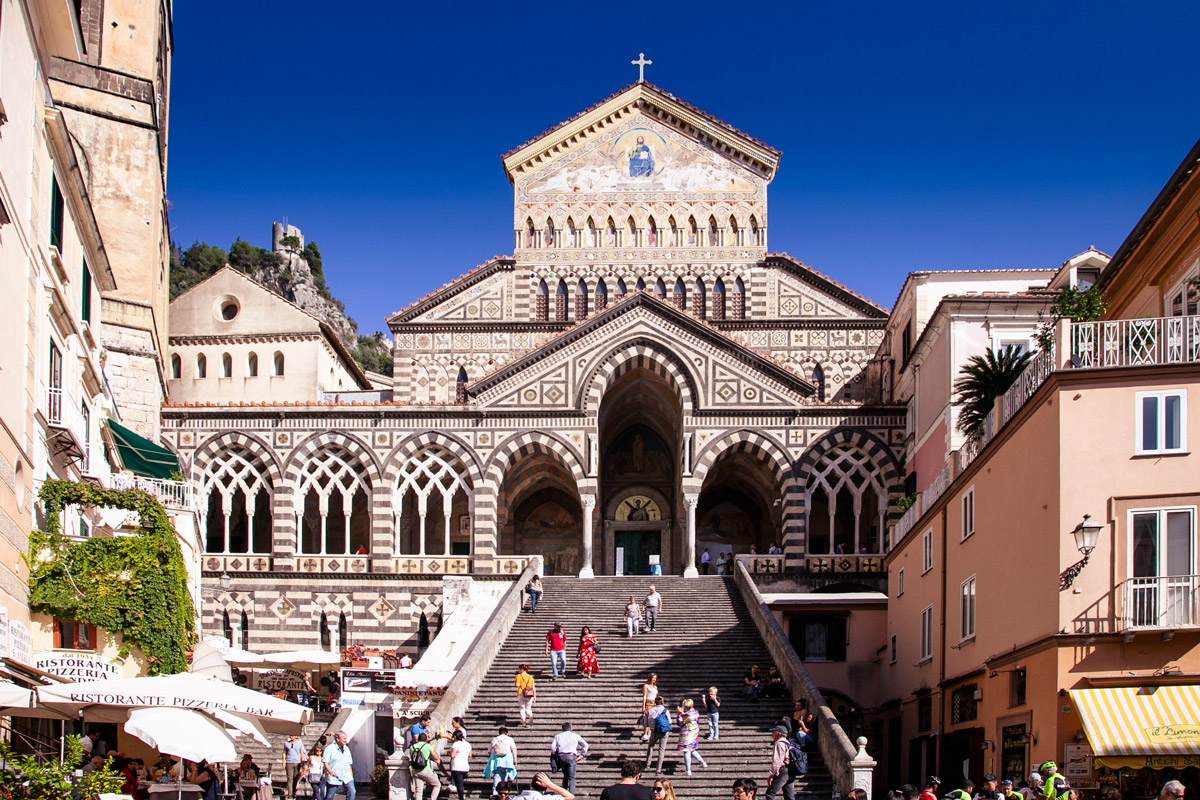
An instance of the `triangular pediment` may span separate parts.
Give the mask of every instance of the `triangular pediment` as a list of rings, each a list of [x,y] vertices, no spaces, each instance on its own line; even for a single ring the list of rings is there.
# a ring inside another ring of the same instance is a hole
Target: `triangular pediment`
[[[566,154],[586,147],[638,117],[643,125],[657,124],[678,132],[689,141],[723,157],[767,182],[772,179],[778,166],[781,153],[728,124],[650,84],[640,82],[632,85],[506,154],[504,158],[505,171],[511,183],[515,185],[544,170],[551,161],[556,161]]]
[[[777,411],[799,407],[814,393],[814,387],[783,367],[651,295],[641,291],[581,324],[570,329],[532,352],[467,387],[482,408],[560,411],[571,410],[596,411],[587,407],[589,391],[607,366],[635,349],[661,359],[687,386],[696,411]]]

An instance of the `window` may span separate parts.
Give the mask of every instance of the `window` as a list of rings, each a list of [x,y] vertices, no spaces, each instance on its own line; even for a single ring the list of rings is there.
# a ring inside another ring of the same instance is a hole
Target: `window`
[[[205,532],[205,550],[210,553],[270,553],[272,549],[271,483],[265,462],[250,450],[237,446],[223,448],[220,456],[205,467],[200,488],[201,529]]]
[[[455,397],[455,402],[461,404],[466,403],[468,399],[467,390],[468,376],[464,368],[460,367],[456,382]]]
[[[685,288],[681,279],[677,279],[673,288],[671,301],[675,308],[683,312],[686,307],[686,297]]]
[[[890,656],[889,663],[894,665],[897,661],[897,635],[893,634],[890,638],[890,644],[889,648]]]
[[[53,646],[57,649],[65,649],[95,651],[97,645],[96,626],[80,622],[54,619],[54,635]]]
[[[962,539],[964,540],[970,536],[975,532],[974,517],[974,490],[972,486],[963,496],[961,501],[962,509]]]
[[[418,457],[410,458],[401,468],[393,487],[392,502],[396,527],[395,553],[423,555],[427,553],[451,555],[455,545],[461,543],[453,541],[453,525],[456,507],[462,512],[470,506],[471,488],[466,470],[458,459],[447,451],[430,447]],[[463,544],[470,546],[469,538]]]
[[[252,352],[248,355],[247,362],[247,377],[257,377],[258,373],[258,359],[257,354]]]
[[[50,245],[58,250],[61,254],[63,247],[64,217],[64,199],[58,184],[56,175],[52,175],[52,192],[50,216]]]
[[[1101,269],[1094,267],[1088,268],[1079,268],[1076,272],[1076,289],[1082,292],[1088,290],[1098,282]]]
[[[732,306],[730,318],[736,320],[741,320],[745,318],[745,286],[740,277],[735,280],[732,296]]]
[[[283,376],[285,371],[285,358],[283,353],[278,351],[274,355],[274,376]]]
[[[703,282],[697,278],[694,286],[692,296],[692,315],[698,319],[706,319],[706,291]]]
[[[1137,428],[1138,434],[1137,451],[1138,455],[1180,453],[1186,451],[1186,390],[1165,391],[1137,393]]]
[[[927,695],[919,698],[917,707],[918,725],[918,732],[924,732],[929,731],[932,727],[932,698]]]
[[[538,287],[536,297],[536,305],[535,312],[537,321],[548,321],[549,306],[548,303],[548,287],[545,280],[541,280]]]
[[[843,444],[830,449],[812,469],[807,488],[807,528],[810,553],[847,554],[881,554],[888,492],[879,478],[880,471],[870,455],[851,445]]]
[[[1025,668],[1016,668],[1010,674],[1010,707],[1014,707],[1026,704],[1026,682],[1027,674]]]
[[[1193,275],[1185,279],[1174,287],[1166,298],[1166,314],[1170,316],[1191,316],[1200,314],[1200,279]]]
[[[53,423],[61,423],[62,417],[63,392],[62,387],[62,370],[63,362],[61,352],[55,343],[51,340],[49,358],[48,393],[48,420]]]
[[[370,548],[370,506],[371,486],[365,469],[351,452],[332,444],[311,458],[301,468],[296,496],[300,499],[300,552],[304,554],[334,555],[367,554]]]
[[[725,286],[723,280],[718,278],[714,285],[713,294],[713,299],[711,313],[711,318],[716,321],[724,320],[725,316]]]
[[[322,613],[320,618],[319,627],[319,642],[321,650],[328,650],[331,645],[331,634],[328,625],[328,619],[326,614]]]
[[[826,399],[826,386],[824,373],[821,366],[817,364],[812,371],[811,381],[816,388],[817,399],[823,403]]]
[[[575,317],[576,321],[581,321],[587,318],[589,314],[589,302],[588,290],[585,282],[581,279],[577,285],[575,300]]]
[[[597,284],[595,292],[595,311],[598,313],[605,310],[607,306],[607,298],[608,296],[606,282],[601,278]]]
[[[901,361],[902,365],[907,362],[912,349],[912,320],[908,320],[905,324],[902,334],[902,356]]]
[[[921,611],[921,645],[920,658],[921,662],[932,659],[933,649],[933,608],[931,604]]]
[[[86,474],[89,472],[91,435],[90,418],[90,412],[86,404],[81,402],[80,407],[83,438],[83,453],[81,465],[82,472]]]
[[[797,617],[790,620],[789,637],[793,647],[801,660],[839,662],[846,661],[847,629],[847,619],[843,617]]]
[[[932,528],[923,535],[922,542],[922,556],[923,574],[931,570],[933,565],[932,542]]]
[[[976,605],[976,576],[973,575],[960,585],[960,642],[975,637]]]
[[[170,358],[170,378],[176,380],[180,379],[182,369],[180,356],[177,354],[172,354]]]
[[[232,378],[232,359],[231,354],[225,352],[222,356],[222,378]]]
[[[560,280],[556,289],[555,304],[555,320],[559,322],[565,322],[567,319],[567,289],[564,281]]]
[[[92,287],[92,280],[89,268],[85,258],[82,263],[81,298],[81,320],[90,323],[91,315]]]
[[[905,591],[905,571],[902,567],[897,574],[897,598],[903,595]]]
[[[976,720],[978,715],[978,684],[968,684],[953,690],[951,697],[951,723],[956,724]]]
[[[1128,583],[1127,606],[1124,613],[1128,627],[1174,627],[1196,624],[1195,601],[1195,539],[1195,507],[1138,510],[1130,512],[1131,579]]]
[[[196,361],[196,379],[202,379],[206,378],[206,357],[202,354],[198,354]]]

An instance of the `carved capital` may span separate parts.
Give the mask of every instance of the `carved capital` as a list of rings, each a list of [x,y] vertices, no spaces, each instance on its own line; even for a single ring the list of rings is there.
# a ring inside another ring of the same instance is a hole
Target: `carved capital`
[[[581,502],[585,509],[590,510],[594,509],[596,502],[596,496],[593,494],[581,494],[580,497]]]
[[[694,508],[698,503],[699,497],[699,493],[686,493],[684,496],[685,503],[690,508]]]

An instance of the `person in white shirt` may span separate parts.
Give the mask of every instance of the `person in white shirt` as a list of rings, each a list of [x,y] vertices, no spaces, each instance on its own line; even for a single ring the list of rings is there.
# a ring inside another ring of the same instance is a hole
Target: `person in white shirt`
[[[648,594],[645,599],[644,604],[646,624],[649,631],[654,632],[658,616],[663,608],[662,595],[656,591],[655,586],[651,585]]]
[[[455,730],[452,736],[452,744],[450,750],[450,775],[456,789],[459,800],[465,800],[465,781],[470,771],[469,764],[469,758],[472,747],[466,740],[464,730],[460,728]]]
[[[703,575],[708,575],[711,567],[711,557],[708,549],[705,548],[700,559],[701,563],[701,570]]]
[[[570,722],[564,722],[560,733],[553,738],[551,749],[551,760],[563,773],[564,781],[569,792],[573,794],[575,789],[577,760],[586,757],[588,750],[588,743],[581,737],[572,731]]]

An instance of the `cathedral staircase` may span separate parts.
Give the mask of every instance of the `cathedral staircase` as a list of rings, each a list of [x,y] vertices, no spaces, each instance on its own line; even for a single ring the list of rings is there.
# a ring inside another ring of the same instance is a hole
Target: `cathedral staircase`
[[[605,786],[618,782],[621,759],[645,757],[646,747],[633,723],[640,710],[642,684],[650,671],[658,673],[660,690],[672,712],[685,696],[694,699],[701,714],[700,753],[710,765],[705,770],[693,759],[693,775],[688,778],[682,752],[677,751],[678,727],[673,731],[663,767],[664,776],[672,781],[680,798],[729,797],[733,780],[747,776],[759,781],[761,798],[770,766],[771,727],[791,710],[791,699],[746,700],[741,693],[742,677],[751,664],[758,663],[764,676],[771,660],[732,578],[710,576],[693,579],[654,577],[543,578],[544,593],[536,613],[522,612],[479,689],[464,720],[472,746],[470,790],[473,797],[489,797],[491,784],[481,778],[487,747],[498,726],[504,724],[518,744],[518,781],[526,786],[536,771],[549,771],[549,744],[565,720],[590,743],[590,751],[578,770],[576,796],[596,799]],[[663,596],[665,609],[655,632],[627,639],[622,614],[631,594],[641,600],[652,582]],[[514,679],[518,665],[526,663],[537,680],[538,694],[533,725],[521,728]],[[568,678],[551,681],[549,656],[544,655],[545,633],[557,621],[568,634]],[[576,643],[583,624],[600,638],[599,675],[590,680],[575,674]],[[834,786],[817,747],[810,746],[810,773],[797,782],[797,794],[829,797]],[[707,728],[699,698],[711,685],[718,686],[722,700],[719,742],[706,742]],[[653,763],[642,778],[648,786],[653,776]]]

